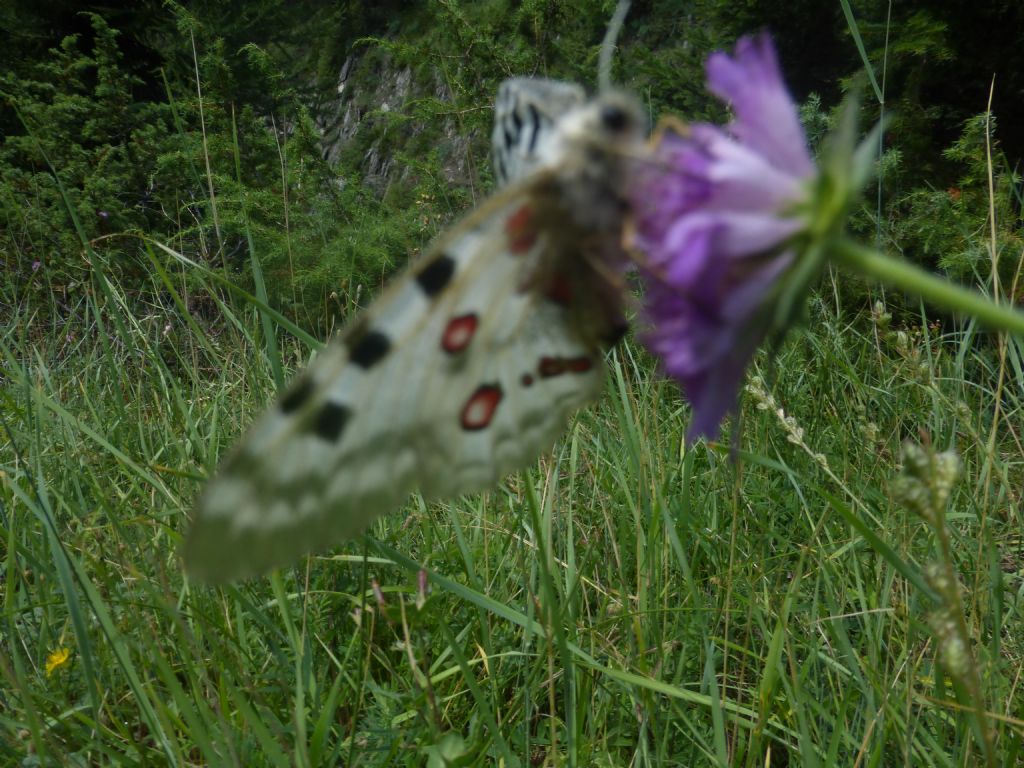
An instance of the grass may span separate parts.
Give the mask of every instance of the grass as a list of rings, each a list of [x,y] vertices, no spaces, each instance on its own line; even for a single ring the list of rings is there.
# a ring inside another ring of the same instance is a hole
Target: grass
[[[177,553],[201,479],[275,390],[257,302],[221,302],[219,317],[201,324],[183,312],[182,273],[189,271],[211,304],[221,300],[211,276],[153,248],[150,286],[131,295],[103,269],[61,309],[67,326],[47,325],[9,281],[2,302],[17,311],[0,338],[3,373],[0,459],[3,542],[2,762],[27,765],[523,765],[920,766],[1009,765],[1020,759],[1024,727],[1024,555],[1021,344],[976,336],[971,328],[891,323],[884,315],[837,310],[834,294],[814,300],[807,329],[751,382],[735,445],[684,444],[687,408],[632,342],[614,353],[604,400],[581,414],[549,456],[487,494],[428,505],[417,499],[375,523],[368,536],[267,578],[214,591],[185,580]],[[943,513],[931,524],[896,503],[890,491],[904,438],[958,450],[964,470]],[[309,356],[310,342],[280,332],[278,362],[291,371]],[[942,572],[960,580],[962,600],[952,602],[935,587]],[[966,667],[943,653],[967,649]]]

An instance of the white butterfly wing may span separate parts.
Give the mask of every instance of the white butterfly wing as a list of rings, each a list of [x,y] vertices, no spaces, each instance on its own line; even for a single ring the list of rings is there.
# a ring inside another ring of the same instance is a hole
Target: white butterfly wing
[[[188,571],[202,581],[219,582],[255,575],[362,532],[373,518],[399,506],[414,489],[432,498],[485,489],[507,474],[529,464],[558,437],[571,413],[599,393],[603,382],[603,356],[591,336],[578,327],[567,300],[535,289],[553,258],[549,232],[527,226],[534,184],[525,183],[495,197],[455,228],[374,303],[294,381],[277,403],[259,420],[203,491],[183,553]]]
[[[584,90],[577,84],[549,79],[520,77],[508,79],[500,86],[495,104],[495,117],[492,135],[492,159],[496,180],[499,186],[522,179],[543,168],[552,166],[560,159],[552,139],[558,133],[557,122],[568,113],[582,106],[586,100]]]

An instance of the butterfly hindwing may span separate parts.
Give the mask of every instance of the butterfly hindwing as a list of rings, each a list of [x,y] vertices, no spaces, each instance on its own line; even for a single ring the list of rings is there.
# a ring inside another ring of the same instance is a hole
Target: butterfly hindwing
[[[543,167],[557,163],[558,157],[550,139],[557,133],[557,121],[567,113],[585,103],[585,93],[579,85],[562,81],[536,78],[512,78],[504,82],[499,89],[495,105],[495,118],[492,136],[492,162],[498,186],[503,186],[507,183],[525,178]]]
[[[546,234],[513,227],[530,207],[534,185],[525,183],[503,192],[460,224],[389,289],[305,370],[253,428],[204,491],[185,549],[186,566],[194,576],[213,582],[246,577],[295,560],[299,555],[360,533],[373,518],[400,505],[410,492],[417,489],[432,498],[479,490],[529,463],[555,440],[572,412],[599,393],[603,380],[601,351],[575,329],[567,306],[530,289],[531,279],[554,245]]]

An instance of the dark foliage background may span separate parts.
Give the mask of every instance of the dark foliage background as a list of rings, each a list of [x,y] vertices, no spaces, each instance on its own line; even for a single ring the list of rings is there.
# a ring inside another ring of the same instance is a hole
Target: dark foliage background
[[[251,279],[246,263],[254,253],[267,273],[271,302],[307,326],[324,332],[364,286],[369,291],[491,187],[486,158],[492,96],[503,77],[526,73],[594,82],[599,44],[614,3],[600,0],[484,3],[226,2],[90,4],[15,0],[0,8],[0,27],[7,42],[0,52],[0,246],[4,268],[20,275],[23,301],[87,284],[93,267],[81,246],[84,237],[106,267],[129,279],[143,275],[141,233],[196,259],[222,267],[245,286]],[[852,9],[877,81],[884,84],[888,124],[880,195],[871,195],[855,225],[908,256],[964,278],[985,278],[991,260],[969,235],[985,225],[988,208],[986,134],[994,139],[995,204],[1007,246],[1020,244],[1020,188],[1017,171],[1024,145],[1024,49],[1016,43],[1024,29],[1024,5],[1006,0],[897,4],[868,0]],[[812,138],[820,138],[845,91],[860,91],[865,128],[879,118],[881,107],[863,75],[863,64],[841,4],[815,1],[650,0],[633,5],[616,58],[616,77],[648,101],[653,116],[672,111],[690,120],[720,116],[702,86],[701,63],[708,53],[759,27],[771,29]],[[333,121],[342,125],[342,138],[325,142]],[[983,118],[992,86],[992,120]]]

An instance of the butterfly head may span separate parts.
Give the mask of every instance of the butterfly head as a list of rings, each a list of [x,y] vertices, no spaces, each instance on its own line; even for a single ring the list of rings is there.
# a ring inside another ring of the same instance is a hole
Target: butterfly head
[[[585,147],[593,151],[620,153],[638,150],[646,136],[646,121],[640,105],[635,97],[624,91],[611,90],[601,93],[582,106],[566,115],[559,124],[565,142]]]

